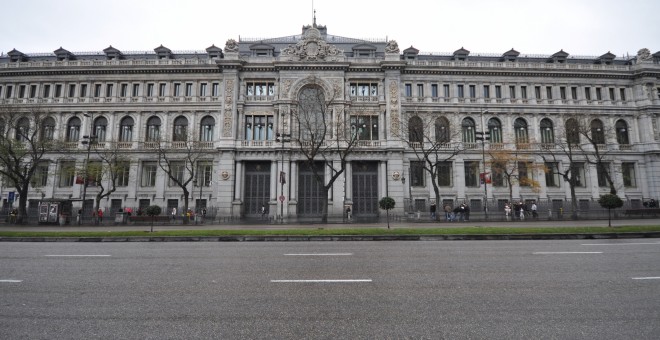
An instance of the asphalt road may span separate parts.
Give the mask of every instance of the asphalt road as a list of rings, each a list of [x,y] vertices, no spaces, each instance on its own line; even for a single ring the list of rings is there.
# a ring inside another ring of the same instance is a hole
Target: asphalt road
[[[184,339],[200,338],[243,339],[305,338],[324,339],[349,338],[512,339],[659,339],[660,332],[660,241],[653,239],[612,240],[392,242],[170,243],[0,243],[0,336],[4,339]]]

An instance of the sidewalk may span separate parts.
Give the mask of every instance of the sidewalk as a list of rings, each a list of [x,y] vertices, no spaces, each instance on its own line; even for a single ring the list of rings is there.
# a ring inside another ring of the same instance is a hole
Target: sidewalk
[[[323,224],[319,223],[293,224],[266,223],[262,224],[232,224],[228,223],[218,224],[209,223],[199,224],[154,224],[154,231],[171,230],[271,230],[294,229],[340,229],[363,228],[387,228],[387,221],[377,223],[331,223]],[[483,221],[473,222],[446,222],[442,221],[436,222],[414,222],[402,221],[390,222],[390,228],[408,228],[412,229],[435,228],[491,227],[586,227],[591,226],[604,227],[608,225],[608,220],[542,220],[536,221],[526,220],[524,221],[499,221],[487,222]],[[0,224],[0,231],[41,231],[46,232],[69,231],[135,231],[150,230],[151,226],[147,224],[133,225],[114,225],[110,223],[101,225],[68,225],[64,226],[54,225],[31,225],[25,226]],[[660,218],[656,219],[619,219],[611,221],[612,227],[625,226],[641,226],[660,225]]]

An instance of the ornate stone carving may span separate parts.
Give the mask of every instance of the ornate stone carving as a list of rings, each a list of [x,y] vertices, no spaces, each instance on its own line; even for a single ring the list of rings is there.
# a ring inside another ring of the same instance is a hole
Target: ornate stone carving
[[[295,45],[291,45],[281,50],[282,56],[289,56],[292,60],[311,61],[317,61],[321,60],[336,61],[342,57],[344,52],[336,48],[336,46],[328,44],[325,40],[323,40],[319,31],[315,28],[308,28],[301,40]]]
[[[398,54],[400,51],[400,50],[396,41],[395,40],[392,40],[388,41],[386,46],[385,48],[385,52],[388,53],[394,53]]]
[[[641,48],[637,53],[637,63],[651,63],[652,61],[652,57],[649,49],[645,48]]]
[[[288,98],[290,89],[293,83],[293,80],[291,79],[285,79],[282,83],[282,89],[281,93],[283,98]]]
[[[224,108],[223,137],[232,137],[232,123],[233,101],[233,94],[234,82],[231,78],[225,82],[225,99]]]
[[[390,111],[392,131],[398,135],[399,133],[400,123],[398,111],[398,81],[392,80],[389,87],[390,101]]]
[[[239,47],[237,42],[233,39],[228,39],[226,42],[224,50],[224,52],[237,52],[239,51]]]

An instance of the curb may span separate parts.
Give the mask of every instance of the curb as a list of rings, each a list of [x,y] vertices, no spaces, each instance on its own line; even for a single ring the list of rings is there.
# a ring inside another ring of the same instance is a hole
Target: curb
[[[452,241],[463,240],[467,241],[514,240],[557,240],[580,239],[623,239],[646,238],[660,238],[660,232],[633,232],[631,233],[578,234],[468,234],[426,235],[348,235],[322,236],[220,236],[198,237],[170,236],[160,236],[148,237],[144,236],[126,237],[0,237],[0,242],[289,242],[342,241]]]

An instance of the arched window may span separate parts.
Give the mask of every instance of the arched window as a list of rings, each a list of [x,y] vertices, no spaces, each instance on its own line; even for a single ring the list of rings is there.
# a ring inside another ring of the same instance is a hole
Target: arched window
[[[527,122],[522,118],[518,118],[514,121],[514,125],[515,143],[519,146],[524,145],[529,143],[528,126]]]
[[[47,117],[42,121],[42,125],[41,134],[40,136],[42,141],[50,141],[54,140],[55,122],[55,120],[51,117]]]
[[[67,126],[66,142],[75,142],[79,141],[80,137],[81,121],[78,117],[74,117],[69,120]]]
[[[161,122],[160,118],[156,116],[152,116],[147,120],[146,135],[146,141],[151,142],[159,141],[160,137],[160,128]]]
[[[120,130],[119,141],[122,142],[132,142],[133,132],[134,120],[130,117],[128,116],[123,118],[120,122]]]
[[[462,132],[462,141],[465,143],[474,143],[476,142],[475,133],[475,125],[476,127],[474,120],[470,118],[464,118],[461,124]]]
[[[328,108],[323,89],[318,86],[306,86],[301,91],[298,97],[299,101],[297,117],[299,128],[300,138],[304,140],[310,140],[314,143],[317,143],[324,139],[326,132],[331,133],[331,129],[327,129],[326,120],[326,115],[329,115]]]
[[[414,116],[409,119],[409,143],[422,143],[424,139],[423,126],[423,122],[421,118],[417,116]]]
[[[173,134],[172,140],[181,142],[182,141],[187,141],[187,131],[188,121],[186,117],[182,116],[178,116],[174,121]]]
[[[502,134],[502,125],[499,119],[495,118],[492,118],[488,120],[488,129],[490,136],[490,143],[500,144],[503,143]]]
[[[30,123],[28,118],[24,117],[22,117],[17,121],[16,128],[16,135],[15,137],[17,141],[26,141],[29,139],[30,127]]]
[[[579,145],[580,141],[579,124],[576,119],[572,118],[571,118],[566,121],[565,125],[566,129],[566,136],[567,142],[569,146],[574,145]]]
[[[554,131],[553,124],[551,120],[547,118],[545,118],[541,120],[540,125],[541,143],[544,144],[554,144],[555,140],[554,139]]]
[[[617,140],[618,144],[622,145],[626,145],[630,144],[627,123],[623,120],[618,120],[615,125],[616,131]]]
[[[594,119],[591,123],[591,136],[594,144],[605,144],[605,137],[603,129],[603,122],[598,119]]]
[[[450,125],[448,119],[445,117],[440,117],[435,120],[435,135],[436,143],[450,143]]]
[[[200,125],[200,141],[209,142],[213,141],[214,137],[214,131],[215,121],[213,117],[209,116],[206,116],[201,120]],[[271,129],[272,131],[272,127],[271,125]]]
[[[97,142],[105,142],[106,140],[107,128],[107,119],[104,117],[100,117],[94,120],[94,138],[95,136]]]

